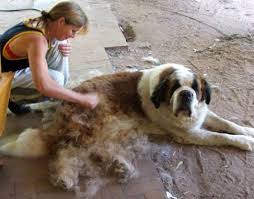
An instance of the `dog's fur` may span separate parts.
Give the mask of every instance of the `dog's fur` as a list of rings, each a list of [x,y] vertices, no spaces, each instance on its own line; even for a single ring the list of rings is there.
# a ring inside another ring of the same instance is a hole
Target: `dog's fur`
[[[86,176],[87,187],[95,184],[99,185],[106,179],[113,178],[123,182],[136,175],[136,171],[132,162],[134,158],[146,151],[146,134],[167,134],[173,136],[178,143],[205,145],[228,145],[251,151],[254,146],[254,128],[243,127],[220,117],[207,108],[211,98],[211,93],[209,85],[203,77],[195,75],[191,70],[181,65],[173,64],[165,64],[154,68],[138,72],[125,72],[97,77],[84,82],[74,90],[82,93],[97,92],[101,103],[93,110],[88,110],[72,103],[64,103],[58,109],[54,123],[46,132],[33,131],[28,134],[42,138],[47,147],[40,143],[41,151],[32,156],[45,154],[48,148],[55,155],[50,165],[51,170],[52,182],[57,185],[62,185],[68,189],[78,189],[79,176]],[[24,153],[12,151],[7,147],[2,146],[1,151],[8,154],[24,156],[29,156],[29,152]],[[28,141],[24,144],[29,146],[30,139],[22,139]],[[93,194],[97,189],[89,189]]]

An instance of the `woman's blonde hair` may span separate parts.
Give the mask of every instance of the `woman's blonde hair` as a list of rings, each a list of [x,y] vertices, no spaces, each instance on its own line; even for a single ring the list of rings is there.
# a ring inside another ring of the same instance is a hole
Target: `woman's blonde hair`
[[[42,11],[40,17],[33,19],[31,19],[28,23],[39,28],[45,26],[46,26],[49,21],[55,21],[62,17],[64,17],[65,21],[66,24],[73,25],[79,27],[85,32],[88,30],[88,25],[89,25],[87,16],[86,15],[80,6],[76,3],[72,1],[64,1],[57,4],[51,9],[47,12],[48,11]]]

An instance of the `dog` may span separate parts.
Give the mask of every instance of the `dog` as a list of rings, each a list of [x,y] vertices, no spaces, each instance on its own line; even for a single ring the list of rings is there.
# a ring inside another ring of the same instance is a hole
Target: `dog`
[[[121,72],[109,75],[99,76],[84,82],[73,90],[82,93],[97,92],[100,102],[94,110],[88,110],[76,104],[64,102],[58,108],[54,121],[46,130],[37,129],[28,130],[12,143],[8,143],[0,148],[1,153],[23,157],[28,156],[37,157],[49,153],[53,154],[50,163],[50,170],[51,180],[54,185],[58,185],[70,190],[79,191],[79,176],[85,176],[87,180],[86,186],[89,191],[89,195],[93,195],[101,185],[110,179],[115,179],[120,182],[125,182],[138,175],[132,161],[138,156],[147,152],[147,134],[159,134],[172,136],[178,143],[217,146],[232,146],[244,150],[252,151],[254,146],[254,128],[240,126],[217,115],[208,108],[211,98],[211,87],[205,78],[192,72],[189,68],[182,65],[170,63],[141,71],[131,72]],[[22,149],[25,145],[29,150]]]

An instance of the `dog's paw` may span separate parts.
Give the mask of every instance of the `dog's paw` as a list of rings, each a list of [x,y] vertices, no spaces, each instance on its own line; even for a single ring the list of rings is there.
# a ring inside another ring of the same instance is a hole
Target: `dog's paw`
[[[111,173],[116,177],[119,183],[126,183],[128,180],[136,175],[136,172],[134,166],[129,162],[123,158],[119,156],[114,159],[112,164],[110,168]]]
[[[56,174],[50,176],[50,180],[53,185],[61,188],[67,190],[74,190],[75,188],[78,184],[79,179],[78,177],[78,173],[72,170],[66,170],[61,172],[55,173]]]
[[[76,184],[74,180],[67,176],[63,176],[62,178],[57,179],[56,185],[66,190],[70,190],[74,189],[74,187]]]
[[[244,134],[249,136],[254,137],[254,128],[247,127],[243,127],[243,130]]]
[[[249,151],[253,151],[254,149],[254,138],[246,136],[245,135],[245,140],[242,139],[239,146],[241,149]]]

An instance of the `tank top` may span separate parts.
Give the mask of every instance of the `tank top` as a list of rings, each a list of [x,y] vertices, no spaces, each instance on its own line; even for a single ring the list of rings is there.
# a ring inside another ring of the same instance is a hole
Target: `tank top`
[[[6,72],[13,71],[13,72],[29,67],[29,62],[27,57],[18,57],[14,54],[12,52],[9,47],[9,43],[8,42],[22,34],[31,32],[31,31],[43,34],[43,32],[41,30],[26,26],[23,21],[20,23],[14,26],[9,29],[3,34],[0,37],[1,58],[1,60],[2,72]],[[6,54],[10,55],[7,58]]]

